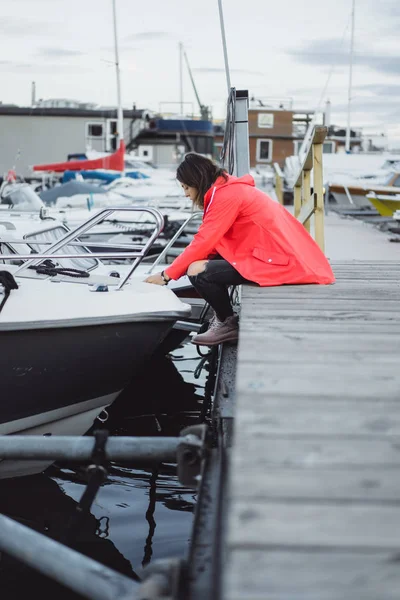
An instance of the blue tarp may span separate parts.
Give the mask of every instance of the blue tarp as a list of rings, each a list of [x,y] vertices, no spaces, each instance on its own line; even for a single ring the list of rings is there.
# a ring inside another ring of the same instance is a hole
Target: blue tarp
[[[74,171],[65,171],[61,180],[63,184],[64,183],[77,178],[77,174],[81,175],[83,179],[97,179],[106,183],[109,183],[121,177],[121,173],[112,173],[104,171],[90,170],[83,170],[78,172]],[[147,179],[150,177],[138,171],[127,171],[124,176],[134,179]]]

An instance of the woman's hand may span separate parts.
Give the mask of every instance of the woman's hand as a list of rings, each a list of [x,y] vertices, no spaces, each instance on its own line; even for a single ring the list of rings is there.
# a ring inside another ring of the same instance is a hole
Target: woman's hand
[[[157,274],[152,275],[145,279],[145,282],[154,284],[159,285],[166,285],[166,283],[164,279],[163,278],[161,273],[157,273]]]

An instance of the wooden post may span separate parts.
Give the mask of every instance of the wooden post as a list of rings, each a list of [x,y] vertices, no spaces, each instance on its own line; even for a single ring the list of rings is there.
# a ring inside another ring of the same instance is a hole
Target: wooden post
[[[301,211],[301,186],[296,185],[293,189],[294,197],[294,215],[297,219]]]
[[[303,172],[302,201],[302,205],[306,204],[309,202],[311,195],[311,171],[309,170]],[[305,221],[304,224],[305,229],[310,233],[310,227],[311,217]]]
[[[309,233],[311,228],[311,217],[315,215],[314,237],[321,250],[324,251],[324,205],[322,164],[323,154],[323,143],[327,133],[327,128],[322,126],[315,126],[313,130],[312,136],[307,142],[307,147],[295,180],[293,189],[294,199],[294,216],[302,223]],[[311,197],[311,171],[313,171],[313,185],[314,191],[312,199]]]
[[[283,198],[283,174],[281,169],[278,163],[274,163],[275,181],[275,190],[276,196],[280,204],[284,205]]]
[[[322,142],[317,144],[313,144],[313,170],[314,188],[315,210],[315,240],[322,251],[325,252],[324,229],[324,202],[323,179],[323,170],[322,166],[323,154],[323,146]]]

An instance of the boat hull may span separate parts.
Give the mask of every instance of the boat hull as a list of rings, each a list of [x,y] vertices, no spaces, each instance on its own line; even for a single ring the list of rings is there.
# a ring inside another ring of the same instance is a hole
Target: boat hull
[[[0,405],[0,434],[82,435],[91,427],[93,420],[105,406],[111,404],[130,381],[133,376],[155,351],[173,326],[174,320],[159,320],[155,321],[32,330],[2,331],[0,339],[0,370],[2,382],[2,391]],[[16,461],[14,466],[3,460],[0,464],[0,478],[37,473],[43,470],[48,464]],[[142,400],[134,398],[135,403]]]
[[[354,206],[360,208],[370,207],[371,205],[369,201],[366,197],[366,192],[361,193],[353,190],[353,194],[349,189],[351,197],[351,203],[349,198],[344,191],[334,190],[330,189],[330,195],[339,206]]]
[[[349,206],[353,205],[360,208],[371,207],[371,204],[367,196],[372,192],[378,195],[379,194],[395,195],[399,193],[399,187],[389,186],[379,187],[371,185],[367,185],[359,186],[350,184],[345,186],[341,184],[329,183],[329,195],[339,206]]]
[[[381,216],[388,217],[392,217],[395,212],[400,208],[400,198],[394,199],[382,199],[378,197],[374,198],[370,196],[368,198],[371,204],[374,206]]]
[[[14,428],[19,435],[36,435],[55,436],[72,435],[77,436],[85,434],[90,428],[97,416],[117,398],[122,390],[120,390],[112,394],[85,402],[40,414],[8,424],[8,429]],[[41,472],[51,465],[53,461],[33,460],[13,460],[0,460],[0,479],[17,477],[36,474]]]

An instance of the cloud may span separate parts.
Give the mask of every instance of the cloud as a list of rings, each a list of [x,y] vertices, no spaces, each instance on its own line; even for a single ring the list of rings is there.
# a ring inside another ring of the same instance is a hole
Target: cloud
[[[144,51],[143,47],[127,45],[119,45],[118,49],[120,54],[121,53],[135,52],[135,53]],[[99,48],[100,51],[110,53],[114,55],[115,51],[115,50],[114,46],[103,46]]]
[[[224,74],[225,76],[225,68],[205,67],[200,67],[198,68],[193,68],[192,71],[202,74],[219,74],[217,75]],[[251,75],[264,76],[265,74],[261,72],[243,69],[230,69],[230,73]]]
[[[353,113],[360,112],[373,112],[374,114],[378,114],[382,117],[382,112],[392,111],[397,108],[400,110],[397,98],[393,97],[392,98],[384,97],[384,98],[376,96],[368,97],[364,97],[353,97],[351,104],[351,110]],[[337,104],[332,103],[332,110],[335,112],[346,113],[348,109],[347,103]]]
[[[85,54],[84,52],[73,50],[54,47],[50,47],[48,48],[40,48],[36,55],[45,57],[54,58],[70,57],[81,56]]]
[[[343,44],[342,40],[336,39],[321,40],[323,39],[309,42],[299,49],[288,50],[288,54],[292,56],[295,60],[304,64],[320,66],[329,66],[336,65],[341,66],[349,64],[350,56],[348,47]],[[354,54],[354,64],[368,68],[380,73],[400,75],[400,62],[397,55],[372,52],[359,47]]]
[[[28,73],[33,76],[40,74],[47,74],[51,76],[56,76],[60,74],[74,74],[91,71],[91,69],[82,66],[59,64],[43,64],[25,63],[13,61],[0,61],[0,72],[14,73],[16,72],[21,73]]]
[[[397,0],[386,0],[378,5],[378,9],[381,15],[387,15],[391,17],[400,17],[400,5]],[[396,28],[398,31],[398,23],[396,23]],[[376,1],[374,0],[374,5]]]
[[[143,32],[135,34],[125,37],[125,41],[146,41],[162,39],[175,39],[176,36],[169,32],[161,31],[150,31],[148,32]]]
[[[17,36],[41,37],[44,35],[57,35],[53,24],[53,27],[47,22],[34,20],[22,17],[1,17],[0,22],[0,35],[3,37],[13,37]]]
[[[382,96],[386,97],[390,96],[394,96],[398,99],[400,95],[400,84],[368,84],[364,85],[356,86],[356,90],[369,92],[378,96]]]

